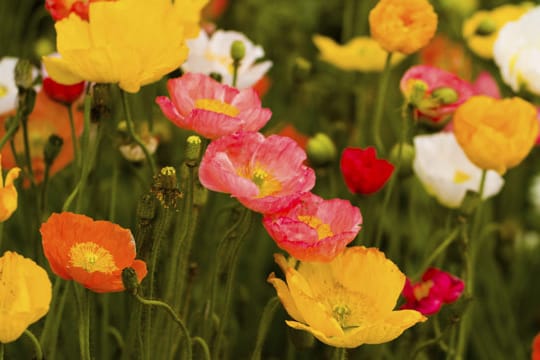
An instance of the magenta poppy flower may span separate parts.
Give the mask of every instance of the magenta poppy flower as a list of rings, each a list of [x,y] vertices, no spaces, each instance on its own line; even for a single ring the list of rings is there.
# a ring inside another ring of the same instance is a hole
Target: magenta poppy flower
[[[180,128],[192,130],[209,139],[213,139],[239,131],[258,131],[267,123],[271,116],[271,111],[266,108],[261,108],[261,102],[256,92],[251,87],[241,90],[219,83],[207,75],[201,74],[188,73],[180,77],[169,80],[167,84],[170,97],[162,96],[157,97],[156,101],[167,118]]]
[[[343,177],[347,186],[352,193],[367,195],[374,193],[381,189],[393,173],[394,167],[391,163],[383,159],[376,158],[376,152],[375,148],[371,147],[364,149],[348,147],[343,150],[340,164]]]
[[[311,261],[328,262],[334,259],[356,236],[360,229],[362,217],[359,209],[346,200],[338,199],[325,200],[318,196],[311,193],[305,193],[294,206],[283,212],[265,216],[263,220],[263,225],[279,247],[297,259],[303,261]]]
[[[499,87],[494,77],[490,73],[486,71],[481,71],[478,75],[472,85],[476,93],[489,96],[497,99],[501,99],[501,95]]]
[[[470,97],[476,94],[476,92],[472,85],[466,81],[453,74],[438,68],[426,65],[418,65],[410,68],[403,76],[400,82],[400,88],[407,101],[413,105],[419,120],[423,120],[433,125],[437,125],[441,124],[464,102]]]
[[[429,268],[423,275],[420,282],[413,284],[407,278],[402,294],[406,298],[406,302],[400,309],[413,309],[418,311],[425,315],[431,315],[437,313],[443,304],[449,304],[454,302],[460,297],[464,290],[464,282],[460,279],[448,273],[436,268]]]
[[[240,132],[225,136],[211,142],[202,158],[199,170],[199,177],[202,184],[207,188],[211,190],[230,194],[248,208],[264,214],[277,212],[292,205],[302,194],[311,190],[315,183],[315,175],[314,170],[304,165],[307,155],[295,141],[287,137],[272,135],[266,138],[262,134],[255,132]]]

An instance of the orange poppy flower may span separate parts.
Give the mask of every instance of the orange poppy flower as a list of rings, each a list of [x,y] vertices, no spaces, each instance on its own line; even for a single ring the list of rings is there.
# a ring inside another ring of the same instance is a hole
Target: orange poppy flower
[[[116,292],[124,290],[121,275],[123,269],[129,267],[136,271],[139,283],[146,275],[147,271],[145,262],[141,260],[135,260],[136,251],[133,237],[130,230],[123,228],[116,224],[106,221],[95,221],[88,216],[66,212],[52,214],[46,222],[40,228],[44,252],[54,273],[66,280],[74,280],[90,290],[100,293],[107,292]]]
[[[35,106],[28,119],[28,127],[30,151],[32,158],[32,167],[37,184],[43,181],[44,176],[45,164],[43,152],[50,135],[55,134],[63,139],[63,145],[61,150],[51,167],[50,172],[51,176],[64,168],[73,161],[73,150],[68,113],[65,106],[49,98],[43,90],[37,94]],[[1,153],[4,166],[11,168],[17,165],[12,153],[10,146],[4,146]],[[77,104],[73,104],[73,112],[76,134],[81,135],[83,124],[83,116],[82,111],[77,111]],[[17,152],[21,157],[24,151],[23,132],[21,126],[14,137],[15,147]],[[0,138],[5,134],[5,122],[10,115],[14,115],[14,111],[13,112],[0,115]]]

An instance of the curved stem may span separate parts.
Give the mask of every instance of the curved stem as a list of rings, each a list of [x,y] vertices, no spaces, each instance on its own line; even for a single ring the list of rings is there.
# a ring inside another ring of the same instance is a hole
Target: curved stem
[[[40,344],[38,340],[35,336],[30,330],[26,329],[24,333],[31,341],[34,347],[35,351],[35,359],[38,360],[42,360],[43,358],[43,352]]]
[[[385,64],[384,69],[382,73],[377,95],[376,102],[375,113],[373,121],[373,136],[376,147],[379,151],[383,154],[385,150],[383,142],[382,142],[380,130],[382,117],[384,108],[384,100],[386,96],[390,74],[391,66],[391,59],[393,53],[389,52],[387,55]]]
[[[431,252],[430,256],[424,261],[423,265],[419,268],[419,273],[421,273],[437,259],[437,258],[458,236],[461,230],[458,226],[441,242],[435,250]],[[418,273],[415,277],[419,277]]]
[[[13,119],[11,125],[8,129],[5,134],[0,140],[0,150],[2,149],[5,144],[9,141],[16,132],[18,130],[19,122],[15,119]]]
[[[195,337],[191,339],[194,344],[198,344],[201,348],[204,354],[204,359],[206,360],[210,360],[211,358],[209,349],[207,343],[200,337]]]
[[[122,101],[124,112],[126,119],[127,128],[130,135],[138,146],[142,149],[149,164],[152,175],[156,174],[156,165],[154,160],[152,156],[145,145],[135,132],[128,101],[127,94],[124,90],[120,89]]]
[[[255,348],[252,355],[251,360],[260,360],[265,338],[267,334],[269,329],[274,315],[280,302],[277,295],[269,300],[264,309],[259,326]]]

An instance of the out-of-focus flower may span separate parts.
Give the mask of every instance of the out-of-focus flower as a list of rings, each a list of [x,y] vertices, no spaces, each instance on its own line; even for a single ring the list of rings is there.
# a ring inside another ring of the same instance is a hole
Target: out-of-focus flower
[[[15,80],[15,68],[19,59],[14,57],[4,57],[0,59],[0,116],[15,109],[17,105],[18,89]],[[33,77],[37,77],[38,72],[37,68],[32,68]],[[39,92],[40,87],[36,86],[34,89]]]
[[[454,132],[457,140],[467,156],[473,163],[482,169],[491,169],[496,171],[500,174],[504,174],[508,168],[516,166],[527,156],[534,144],[539,132],[536,107],[521,98],[496,99],[481,95],[472,97],[459,107],[455,113],[453,119]]]
[[[306,150],[307,145],[307,141],[310,140],[308,136],[300,132],[290,123],[286,123],[285,126],[281,126],[276,130],[270,132],[284,137],[288,137],[294,140],[302,149]]]
[[[85,87],[85,81],[71,85],[65,85],[58,83],[51,78],[48,77],[43,80],[43,89],[48,96],[52,99],[59,102],[66,104],[70,104],[79,99],[83,92]]]
[[[264,51],[262,47],[254,45],[244,34],[234,31],[217,30],[210,36],[203,31],[200,32],[198,38],[186,41],[189,48],[189,55],[186,61],[182,66],[182,69],[187,72],[208,74],[213,73],[217,73],[221,75],[223,84],[232,85],[233,77],[233,60],[231,57],[231,46],[234,41],[240,41],[244,44],[245,50],[245,55],[240,64],[238,71],[238,77],[236,87],[240,89],[248,88],[252,86],[265,75],[272,65],[272,61],[256,61],[264,57]]]
[[[199,178],[203,186],[214,191],[229,193],[248,208],[264,214],[275,213],[292,205],[302,194],[311,190],[315,183],[315,174],[313,170],[302,163],[306,160],[306,154],[295,141],[290,138],[274,135],[265,138],[262,134],[253,132],[241,132],[222,137],[210,143],[201,161],[199,171]]]
[[[84,80],[101,83],[118,83],[123,90],[134,93],[142,86],[157,81],[164,75],[179,67],[187,57],[189,51],[184,40],[197,36],[199,30],[198,23],[201,9],[207,0],[178,0],[174,2],[167,0],[153,0],[151,7],[146,0],[119,0],[114,2],[105,1],[89,3],[90,19],[86,22],[73,13],[55,24],[57,35],[57,47],[61,57],[44,57],[43,62],[50,76],[57,82],[68,85],[78,83]]]
[[[135,260],[135,243],[131,231],[108,221],[95,221],[87,216],[66,212],[52,214],[46,222],[42,224],[40,229],[44,253],[54,273],[65,280],[73,280],[96,293],[124,291],[121,275],[122,270],[127,267],[131,267],[136,271],[139,282],[146,276],[147,270],[145,262],[141,260]]]
[[[489,72],[485,71],[481,71],[476,78],[472,85],[474,90],[476,94],[481,95],[485,95],[489,96],[493,98],[500,99],[501,95],[499,87],[496,80],[494,78]]]
[[[413,167],[415,173],[427,192],[434,197],[443,205],[450,208],[456,208],[461,205],[466,194],[467,190],[478,191],[480,186],[482,171],[469,160],[457,142],[454,134],[450,132],[442,132],[430,135],[422,135],[414,137],[415,155]],[[486,199],[497,194],[504,184],[504,180],[497,172],[490,170],[486,175],[482,198]]]
[[[442,123],[464,102],[470,97],[476,94],[472,85],[453,74],[437,68],[426,65],[418,65],[410,68],[403,76],[400,82],[400,87],[404,96],[410,104],[414,106],[418,118],[434,125],[438,125]]]
[[[337,155],[337,150],[335,145],[331,138],[325,133],[319,132],[309,139],[306,146],[306,150],[308,157],[309,163],[314,166],[324,166],[329,164],[334,161]]]
[[[145,154],[142,148],[138,144],[134,142],[129,143],[120,145],[119,150],[123,157],[127,160],[133,162],[140,162],[145,160],[146,158]],[[141,139],[150,154],[154,154],[157,149],[159,143],[156,137],[149,134]]]
[[[377,158],[375,148],[371,147],[364,149],[347,147],[344,150],[341,157],[341,169],[346,185],[352,193],[367,195],[374,193],[383,187],[394,171],[394,166],[386,160]]]
[[[387,53],[377,41],[369,37],[363,36],[359,36],[352,39],[344,45],[340,45],[330,38],[322,35],[313,35],[313,41],[320,53],[321,59],[343,70],[353,70],[363,72],[379,72],[383,70],[385,65]],[[392,65],[396,65],[406,57],[401,54],[395,54],[392,58]]]
[[[270,88],[272,84],[272,81],[269,76],[265,75],[259,79],[252,87],[260,98],[263,98],[266,94]]]
[[[463,23],[462,34],[469,48],[477,55],[486,59],[491,59],[493,56],[493,46],[499,34],[499,30],[507,23],[517,19],[534,6],[532,2],[525,2],[521,4],[509,4],[503,5],[488,11],[482,10],[477,12]]]
[[[205,19],[213,20],[217,19],[224,13],[228,6],[229,2],[229,0],[210,0],[207,5],[203,8],[202,13],[202,17]]]
[[[13,213],[17,208],[18,194],[14,184],[14,180],[17,179],[20,173],[21,169],[17,167],[11,168],[8,172],[4,183],[2,171],[2,157],[0,153],[0,222],[6,221]]]
[[[166,116],[178,127],[195,131],[205,137],[213,139],[239,131],[258,131],[267,123],[271,116],[271,111],[266,108],[261,108],[261,103],[255,91],[250,88],[239,90],[230,86],[221,84],[210,77],[199,73],[188,73],[178,78],[169,80],[167,85],[170,98],[163,96],[156,97],[156,101]]]
[[[321,341],[334,347],[353,348],[365,344],[378,344],[390,341],[398,337],[404,331],[415,324],[427,320],[420,312],[413,310],[393,310],[405,282],[405,276],[378,248],[348,247],[329,263],[303,262],[295,269],[296,261],[291,258],[288,262],[280,253],[274,256],[276,261],[286,276],[286,282],[275,277],[274,273],[269,275],[268,280],[275,288],[278,296],[288,314],[295,320],[286,321],[287,325],[295,329],[307,331]]]
[[[399,52],[405,54],[411,54],[426,46],[435,33],[437,26],[437,16],[433,9],[432,5],[426,0],[380,0],[374,8],[370,11],[369,18],[371,36],[388,52]]]
[[[286,251],[292,256],[301,261],[315,261],[328,262],[335,258],[356,236],[360,229],[362,217],[359,209],[346,200],[338,199],[325,200],[311,193],[305,193],[295,206],[282,212],[268,215],[263,218],[263,225],[279,247]]]
[[[455,14],[461,17],[467,16],[471,13],[478,8],[478,0],[439,0],[438,2],[442,9],[452,14]]]
[[[88,20],[89,10],[89,4],[93,2],[102,1],[116,1],[114,0],[45,0],[45,7],[49,12],[54,20],[57,21],[62,19],[66,17],[71,13],[77,14],[80,18],[84,20]]]
[[[538,333],[533,340],[532,345],[532,349],[531,360],[540,360],[540,333]]]
[[[445,70],[451,73],[458,75],[460,78],[468,80],[471,78],[472,67],[470,58],[467,54],[462,44],[453,41],[444,35],[438,33],[429,43],[429,44],[420,51],[420,60],[423,65],[427,65]]]
[[[50,174],[51,176],[64,168],[72,161],[74,156],[71,135],[69,117],[65,107],[61,104],[49,98],[43,90],[37,94],[35,106],[28,119],[28,125],[29,141],[33,173],[37,183],[42,181],[44,177],[45,164],[43,154],[45,145],[46,145],[51,134],[55,134],[63,139],[63,144],[62,149],[50,168]],[[77,137],[82,132],[83,122],[83,115],[81,111],[77,110],[77,103],[72,104],[75,128]],[[7,146],[2,149],[1,155],[4,161],[4,165],[8,167],[13,167],[17,165],[10,148]],[[18,154],[24,152],[24,142],[21,127],[15,135],[14,139],[15,147]],[[0,117],[0,136],[5,135],[5,123],[10,113]]]
[[[8,343],[16,340],[20,337],[27,327],[41,318],[48,312],[52,296],[52,290],[51,283],[45,270],[30,259],[24,257],[14,252],[6,251],[0,259],[0,343]]]
[[[536,7],[526,13],[517,20],[505,24],[500,30],[497,38],[493,47],[493,53],[494,59],[500,70],[503,80],[507,84],[516,92],[523,89],[531,92],[536,95],[540,95],[540,72],[537,67],[540,62],[540,43],[537,35],[540,30],[540,7]]]
[[[462,295],[464,288],[464,282],[460,279],[448,273],[436,268],[430,268],[422,275],[422,280],[414,284],[408,279],[407,279],[402,293],[406,300],[405,304],[401,306],[401,309],[413,309],[418,311],[425,315],[433,315],[439,311],[443,304],[449,304],[454,302]]]

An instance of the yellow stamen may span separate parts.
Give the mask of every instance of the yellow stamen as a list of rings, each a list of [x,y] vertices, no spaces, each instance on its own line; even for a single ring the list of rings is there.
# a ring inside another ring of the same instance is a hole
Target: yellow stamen
[[[4,85],[0,84],[0,98],[5,97],[8,93],[8,88]]]
[[[456,170],[454,175],[453,182],[457,184],[461,184],[469,180],[471,177],[470,175],[466,173],[459,170]]]
[[[108,250],[92,242],[84,242],[74,245],[69,252],[70,262],[72,266],[79,267],[90,273],[95,272],[111,273],[116,270],[118,270],[112,255]]]
[[[318,235],[318,239],[320,240],[324,238],[330,237],[334,235],[329,224],[323,222],[320,218],[313,216],[299,215],[298,219],[316,230]]]
[[[222,101],[215,99],[197,99],[195,103],[196,108],[210,111],[226,115],[231,117],[235,117],[240,113],[239,109],[232,105],[226,103]]]
[[[346,321],[349,316],[351,313],[351,311],[347,305],[341,304],[339,304],[334,306],[332,310],[333,312],[333,316],[338,322],[342,328],[345,328]]]
[[[430,290],[433,285],[433,281],[429,280],[420,284],[419,286],[414,288],[413,292],[416,299],[420,300],[428,296]]]
[[[258,167],[256,167],[251,173],[251,180],[256,184],[260,191],[258,196],[259,198],[271,195],[281,190],[281,183],[270,174],[263,169]]]

